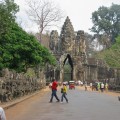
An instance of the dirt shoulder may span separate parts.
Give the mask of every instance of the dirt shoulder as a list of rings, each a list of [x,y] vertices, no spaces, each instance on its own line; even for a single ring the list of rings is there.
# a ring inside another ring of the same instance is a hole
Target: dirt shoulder
[[[40,89],[42,90],[37,91],[34,93],[27,95],[24,96],[10,101],[8,102],[0,103],[0,106],[4,108],[4,109],[8,109],[8,108],[13,106],[23,101],[32,97],[36,95],[41,95],[41,96],[45,94],[45,93],[50,91],[50,89],[47,85],[46,88]]]

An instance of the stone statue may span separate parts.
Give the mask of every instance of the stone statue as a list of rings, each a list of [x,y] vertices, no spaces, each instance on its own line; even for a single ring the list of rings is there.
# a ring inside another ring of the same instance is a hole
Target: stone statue
[[[51,34],[50,35],[50,42],[49,46],[50,48],[54,53],[58,51],[58,40],[59,38],[57,30],[52,30]]]
[[[70,21],[69,17],[67,17],[62,28],[60,36],[61,42],[61,50],[68,53],[72,52],[74,44],[75,36],[73,27]]]
[[[85,53],[86,49],[86,47],[84,35],[84,31],[80,31],[80,51],[83,53]]]

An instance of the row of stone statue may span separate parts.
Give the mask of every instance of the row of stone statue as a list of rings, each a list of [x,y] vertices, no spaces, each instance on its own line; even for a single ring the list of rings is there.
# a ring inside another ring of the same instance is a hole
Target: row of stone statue
[[[45,88],[45,83],[41,83],[41,81],[37,79],[29,80],[31,79],[25,80],[21,80],[23,79],[19,80],[7,79],[4,81],[0,81],[0,101],[2,102],[6,102],[17,98],[20,97],[33,93],[43,88],[44,86]]]
[[[45,88],[46,83],[44,79],[41,82],[41,79],[36,77],[32,78],[28,76],[23,75],[22,73],[20,74],[15,73],[8,70],[9,69],[4,69],[6,70],[3,70],[1,74],[2,74],[0,78],[0,100],[1,104],[3,102],[7,102],[23,96],[33,93],[43,88],[44,86]]]

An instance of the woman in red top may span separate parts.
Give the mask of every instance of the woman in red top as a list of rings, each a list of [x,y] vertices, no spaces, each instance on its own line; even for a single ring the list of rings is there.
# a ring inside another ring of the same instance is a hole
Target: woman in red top
[[[53,78],[52,87],[51,85],[52,92],[51,96],[50,103],[53,101],[53,97],[55,97],[58,103],[60,101],[58,97],[56,91],[57,93],[57,88],[58,84],[56,80],[54,79]]]

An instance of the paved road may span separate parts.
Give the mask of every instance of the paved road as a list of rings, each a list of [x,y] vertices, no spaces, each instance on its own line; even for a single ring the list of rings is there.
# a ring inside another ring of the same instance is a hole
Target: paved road
[[[18,104],[13,107],[12,107],[5,111],[6,112],[7,120],[102,120],[100,119],[107,120],[120,120],[120,101],[118,101],[117,97],[108,95],[102,93],[86,91],[77,89],[73,90],[68,90],[68,95],[69,103],[66,103],[64,100],[64,103],[57,103],[55,99],[53,103],[49,103],[50,93],[49,91],[44,92],[37,95]],[[62,95],[61,94],[59,90],[58,92],[58,96]]]

